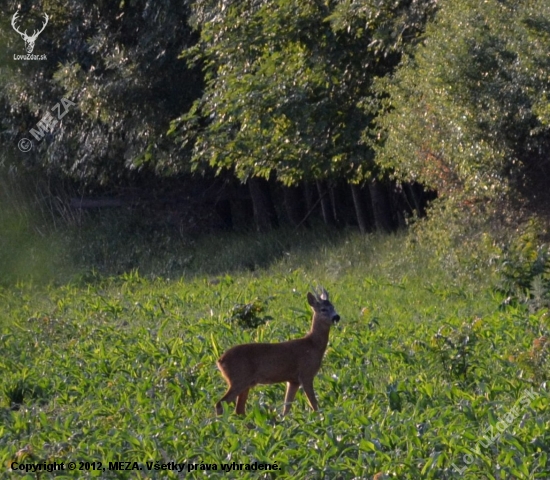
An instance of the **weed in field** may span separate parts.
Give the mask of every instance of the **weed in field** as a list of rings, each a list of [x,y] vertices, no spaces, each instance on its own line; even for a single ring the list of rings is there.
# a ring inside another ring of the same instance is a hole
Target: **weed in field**
[[[459,329],[446,324],[439,328],[436,334],[433,338],[433,346],[435,351],[439,357],[445,370],[450,373],[452,377],[466,379],[469,372],[472,367],[472,362],[476,360],[474,353],[474,348],[477,341],[477,330],[482,323],[481,319],[477,319],[469,323],[463,323]]]
[[[549,337],[545,335],[534,339],[531,347],[529,350],[521,352],[513,358],[522,369],[526,376],[531,379],[536,385],[543,385],[549,380],[550,372],[550,341]]]
[[[243,328],[256,328],[264,324],[268,321],[273,319],[273,317],[266,315],[261,316],[265,311],[267,302],[256,299],[251,302],[243,304],[237,304],[233,306],[229,314],[228,320],[230,323],[234,323]]]

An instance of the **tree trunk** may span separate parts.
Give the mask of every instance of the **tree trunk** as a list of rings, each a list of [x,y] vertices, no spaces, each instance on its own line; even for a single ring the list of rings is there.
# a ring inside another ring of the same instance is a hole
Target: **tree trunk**
[[[364,196],[364,189],[355,183],[350,185],[355,211],[358,225],[361,233],[366,234],[371,232],[374,230],[373,219],[369,216],[369,211],[366,200]]]
[[[264,179],[255,177],[251,177],[248,181],[249,190],[253,205],[254,218],[257,230],[263,232],[268,231],[278,226],[277,214],[272,199],[268,181]]]
[[[436,198],[435,192],[425,191],[423,187],[418,183],[415,182],[410,184],[405,184],[405,189],[407,196],[413,204],[419,218],[425,216],[426,212],[426,207],[428,202]]]
[[[319,209],[319,198],[318,191],[316,185],[308,182],[304,182],[304,193],[307,211],[306,214],[306,219],[309,220],[313,216],[317,216]]]
[[[409,204],[411,211],[411,215],[415,210],[417,215],[419,218],[422,214],[420,199],[412,185],[408,183],[404,183],[404,191]]]
[[[347,182],[341,181],[334,182],[329,186],[330,198],[332,206],[332,211],[336,224],[340,226],[349,225],[356,225],[356,219],[352,209],[354,209]]]
[[[390,233],[395,229],[392,214],[391,205],[387,189],[384,185],[377,180],[374,180],[370,182],[369,188],[372,204],[375,222],[377,229]]]
[[[397,228],[401,228],[403,229],[407,227],[407,222],[411,215],[407,198],[405,193],[401,186],[397,188],[399,189],[395,191],[396,201],[394,206],[394,210],[396,218]]]
[[[303,224],[306,216],[303,190],[301,186],[292,186],[290,187],[283,187],[283,192],[285,207],[290,222],[295,228]]]
[[[229,231],[233,230],[233,218],[232,213],[231,202],[228,198],[226,199],[221,199],[217,201],[214,207],[217,214],[221,221],[222,227],[225,230]]]
[[[316,181],[317,189],[319,194],[322,213],[323,218],[324,222],[327,226],[334,226],[336,223],[334,216],[330,199],[330,193],[325,181],[318,180]]]
[[[335,190],[334,186],[329,184],[327,187],[329,194],[330,203],[332,214],[333,219],[334,217],[334,224],[339,225],[342,223],[340,218],[338,204],[337,206],[338,201],[336,189]]]

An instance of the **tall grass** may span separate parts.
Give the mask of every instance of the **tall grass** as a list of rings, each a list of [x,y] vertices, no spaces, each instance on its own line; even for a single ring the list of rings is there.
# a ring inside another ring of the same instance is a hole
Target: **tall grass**
[[[495,277],[459,254],[447,263],[408,234],[361,236],[352,231],[282,231],[263,236],[252,233],[159,242],[154,233],[137,234],[135,245],[127,244],[131,229],[114,240],[98,230],[83,248],[100,255],[98,263],[87,264],[71,250],[73,279],[41,288],[23,282],[1,288],[0,317],[0,463],[3,475],[17,476],[7,468],[14,463],[83,462],[83,470],[66,471],[58,478],[182,478],[175,471],[149,470],[147,464],[185,463],[188,478],[392,478],[547,478],[550,474],[546,448],[550,441],[549,395],[546,388],[547,348],[543,339],[550,329],[547,312],[504,301],[506,296],[496,288]],[[303,335],[309,327],[310,314],[304,297],[309,288],[320,283],[326,287],[343,320],[333,333],[316,385],[321,412],[312,414],[301,392],[290,416],[282,418],[283,385],[257,387],[250,393],[248,414],[241,419],[228,411],[216,418],[213,407],[226,388],[214,362],[226,348],[247,341],[279,341]],[[251,309],[269,321],[253,322],[258,328],[244,328],[233,320],[241,305],[261,305],[262,309]],[[222,464],[276,463],[280,470],[273,472],[221,471]],[[109,470],[109,461],[137,462],[132,472]],[[497,427],[503,430],[493,443],[477,443]],[[520,408],[518,403],[525,391],[533,391],[534,398]]]
[[[45,462],[76,462],[77,470],[63,472],[55,478],[182,478],[172,470],[154,470],[154,465],[184,464],[189,478],[400,478],[404,479],[477,478],[549,478],[548,446],[550,442],[549,396],[547,386],[550,355],[546,254],[532,245],[530,235],[511,249],[505,264],[502,249],[482,230],[471,242],[449,242],[434,231],[362,236],[351,230],[281,230],[267,234],[248,233],[192,237],[153,226],[138,218],[103,212],[44,235],[36,228],[40,221],[14,210],[2,217],[3,277],[0,294],[0,476],[17,477],[10,465]],[[235,344],[252,341],[279,341],[303,335],[309,329],[310,313],[305,298],[307,290],[320,284],[326,287],[343,321],[333,332],[316,386],[321,412],[312,414],[301,392],[289,417],[281,418],[283,385],[263,386],[251,391],[248,414],[241,419],[228,411],[216,418],[213,405],[223,394],[226,385],[214,366],[219,354]],[[230,464],[276,463],[280,471],[220,471]],[[136,471],[116,471],[108,466],[115,461],[131,462]],[[511,294],[511,281],[527,299]],[[241,322],[244,311],[258,316]],[[529,402],[519,403],[526,392],[532,392]]]

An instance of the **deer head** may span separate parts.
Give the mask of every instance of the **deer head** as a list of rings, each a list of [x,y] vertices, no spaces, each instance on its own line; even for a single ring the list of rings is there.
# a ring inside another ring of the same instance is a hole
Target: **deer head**
[[[27,35],[27,29],[23,32],[19,31],[17,27],[16,23],[18,19],[18,15],[19,11],[17,11],[12,18],[11,24],[15,31],[20,34],[23,39],[25,43],[25,48],[28,54],[32,53],[35,45],[35,42],[38,36],[44,29],[48,22],[49,16],[44,12],[44,18],[45,20],[41,29],[39,30],[35,30],[31,36]]]

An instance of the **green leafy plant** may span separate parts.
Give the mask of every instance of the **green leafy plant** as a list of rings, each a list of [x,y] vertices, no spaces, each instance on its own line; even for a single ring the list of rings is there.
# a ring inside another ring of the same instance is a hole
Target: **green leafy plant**
[[[516,360],[517,362],[538,385],[549,380],[550,374],[550,338],[547,336],[542,336],[533,340],[532,347],[529,351],[519,354]]]
[[[272,320],[272,317],[268,315],[263,315],[266,306],[266,302],[256,299],[251,302],[244,304],[237,304],[232,307],[228,321],[236,324],[244,328],[256,328],[266,323],[267,321]]]
[[[444,368],[452,377],[466,379],[468,374],[476,361],[474,354],[474,348],[478,339],[477,331],[481,324],[481,319],[477,319],[470,323],[463,323],[461,327],[457,328],[450,325],[446,324],[439,328],[437,332],[433,337],[432,341],[435,351],[439,358]]]
[[[548,294],[550,287],[550,251],[549,246],[542,242],[540,236],[543,229],[539,222],[531,221],[526,226],[521,234],[513,238],[512,242],[503,250],[501,257],[501,263],[499,268],[502,280],[499,289],[511,297],[507,301],[515,300],[526,302],[532,308],[536,310],[548,306],[549,301]]]
[[[44,385],[44,380],[41,381],[35,378],[23,376],[18,378],[11,378],[3,388],[4,393],[8,400],[11,410],[19,410],[23,404],[31,404],[34,402],[45,402],[46,392]]]

